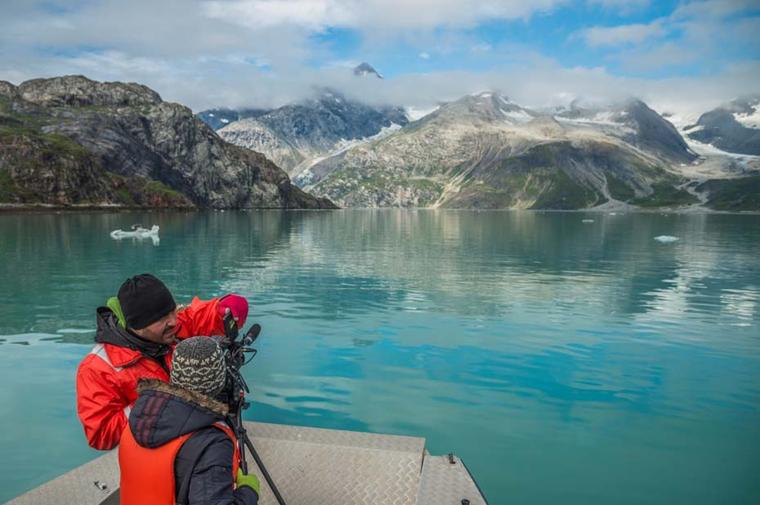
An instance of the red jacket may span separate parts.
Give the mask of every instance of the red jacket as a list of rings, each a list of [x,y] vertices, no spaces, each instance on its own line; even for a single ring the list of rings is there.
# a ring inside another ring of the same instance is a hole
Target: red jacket
[[[117,446],[126,425],[130,409],[137,397],[137,381],[142,378],[153,378],[168,382],[174,344],[163,358],[163,365],[157,360],[146,356],[138,350],[108,343],[108,337],[125,331],[119,324],[117,314],[105,307],[98,309],[98,325],[96,341],[106,342],[96,344],[90,353],[80,363],[77,373],[77,411],[89,445],[99,450],[109,450]],[[177,338],[184,338],[200,335],[223,335],[223,324],[218,308],[219,298],[203,301],[195,297],[190,306],[179,311]]]

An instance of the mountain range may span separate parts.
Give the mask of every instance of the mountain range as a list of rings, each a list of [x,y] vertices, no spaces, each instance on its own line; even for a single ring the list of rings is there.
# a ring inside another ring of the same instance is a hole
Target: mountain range
[[[442,104],[436,110],[412,122],[401,106],[374,107],[349,99],[334,90],[324,89],[313,98],[235,121],[227,120],[217,133],[229,142],[258,151],[282,166],[300,187],[348,207],[417,207],[573,209],[595,207],[710,207],[728,210],[760,207],[752,178],[760,173],[760,160],[732,156],[760,152],[758,98],[748,97],[702,115],[697,123],[681,130],[637,98],[599,107],[575,100],[566,106],[549,109],[524,107],[495,91],[485,91]],[[353,69],[356,76],[383,78],[372,66],[365,62]],[[206,119],[209,110],[199,115]]]
[[[370,106],[324,88],[313,98],[271,110],[254,109],[205,111],[198,116],[182,105],[164,102],[155,91],[135,83],[99,83],[78,75],[28,81],[17,86],[0,80],[0,204],[231,208],[334,208],[333,202],[348,207],[414,207],[495,209],[512,208],[557,209],[662,207],[731,210],[760,210],[760,156],[754,155],[758,98],[742,99],[702,115],[697,123],[680,130],[642,101],[634,99],[607,106],[590,106],[578,101],[550,110],[526,107],[495,91],[476,93],[445,104],[416,121],[410,121],[401,106]],[[716,116],[741,124],[741,136],[731,137],[733,130],[710,125]],[[216,132],[202,121],[203,116],[225,125]],[[279,163],[294,175],[293,184]],[[370,71],[358,73],[373,79]]]
[[[749,155],[760,155],[760,94],[736,99],[701,115],[696,123],[685,127],[684,132],[690,139],[711,145],[726,152]]]
[[[401,107],[375,107],[348,98],[334,90],[324,89],[318,92],[315,97],[298,103],[286,105],[259,115],[238,120],[222,127],[217,132],[225,141],[263,153],[292,176],[299,173],[315,159],[343,149],[352,142],[374,136],[386,129],[404,126],[409,122],[404,111]]]
[[[705,206],[724,209],[760,209],[760,192],[756,190],[759,179],[744,178],[749,198],[734,181],[728,190],[724,178],[691,177],[689,171],[705,162],[703,158],[693,151],[674,126],[640,100],[633,99],[607,107],[582,107],[575,103],[550,113],[524,107],[492,90],[444,104],[434,112],[382,138],[370,140],[317,162],[296,176],[295,182],[307,190],[330,198],[340,205],[351,207],[400,207],[577,209],[603,206],[607,208]],[[759,176],[760,171],[751,171],[737,175]]]
[[[224,142],[186,107],[163,101],[155,91],[135,83],[100,83],[78,75],[27,81],[17,86],[0,80],[0,203],[21,205],[44,204],[62,206],[72,205],[149,207],[276,208],[334,208],[329,200],[311,196],[292,184],[286,173],[261,154]]]

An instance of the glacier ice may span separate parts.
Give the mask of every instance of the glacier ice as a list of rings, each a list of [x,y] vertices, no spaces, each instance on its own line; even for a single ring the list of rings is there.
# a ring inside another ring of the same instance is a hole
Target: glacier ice
[[[670,243],[678,241],[679,239],[678,237],[667,235],[661,235],[654,238],[654,240],[655,240],[662,243]]]

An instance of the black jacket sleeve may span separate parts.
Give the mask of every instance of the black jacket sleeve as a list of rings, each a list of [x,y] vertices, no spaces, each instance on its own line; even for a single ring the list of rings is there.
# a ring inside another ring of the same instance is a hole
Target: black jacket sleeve
[[[257,505],[258,499],[256,492],[246,486],[233,490],[232,460],[234,452],[233,443],[225,433],[216,428],[209,427],[193,434],[182,447],[178,453],[175,462],[175,478],[178,503],[190,505]]]

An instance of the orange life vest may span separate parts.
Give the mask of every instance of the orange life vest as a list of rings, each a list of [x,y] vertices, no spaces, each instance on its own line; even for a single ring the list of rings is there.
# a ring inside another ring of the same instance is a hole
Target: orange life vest
[[[122,435],[119,447],[119,462],[121,479],[120,488],[120,505],[175,505],[176,497],[174,465],[176,456],[182,446],[192,434],[192,432],[181,436],[157,448],[145,448],[137,443],[128,425]],[[232,440],[234,448],[232,477],[233,487],[236,478],[239,465],[239,450],[236,437],[231,428],[224,423],[216,422],[213,426],[225,432]]]

